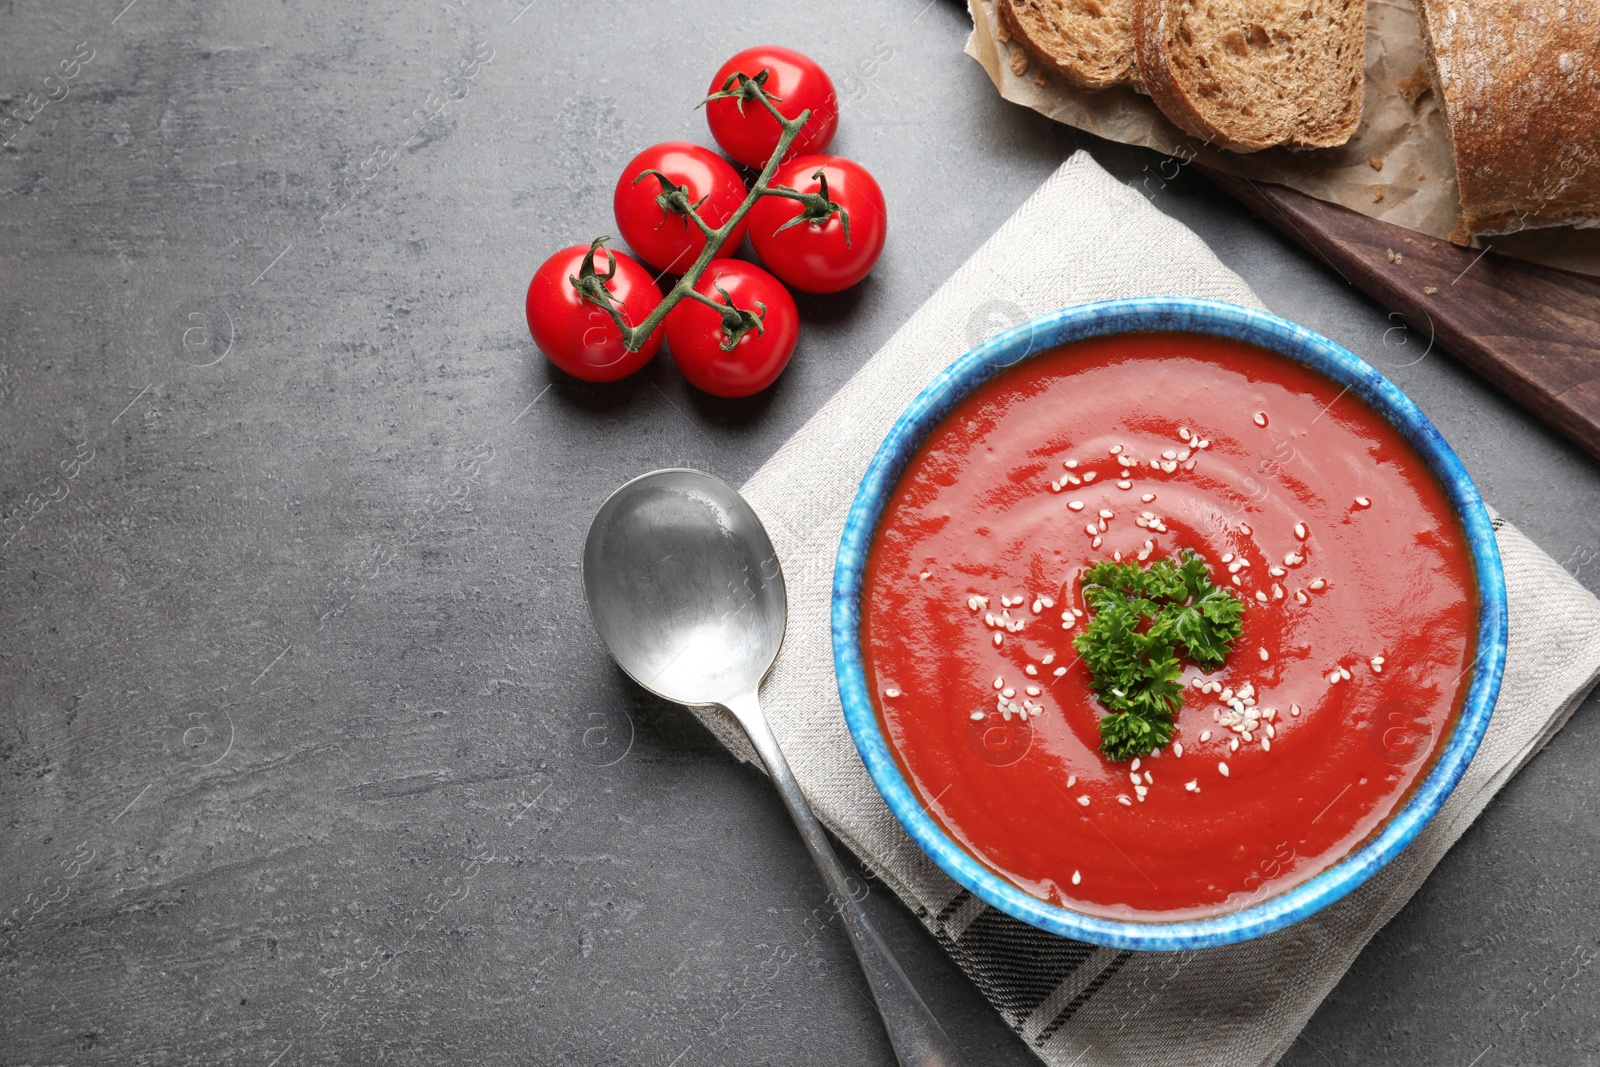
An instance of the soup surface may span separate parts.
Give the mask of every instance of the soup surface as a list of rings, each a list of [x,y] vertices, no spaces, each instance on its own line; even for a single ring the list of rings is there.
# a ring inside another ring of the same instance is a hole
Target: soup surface
[[[1034,896],[1090,914],[1143,921],[1202,918],[1244,907],[1320,874],[1377,830],[1426,772],[1469,690],[1477,621],[1474,573],[1464,532],[1438,480],[1394,427],[1331,379],[1277,354],[1229,339],[1147,332],[1076,342],[1004,370],[963,399],[915,453],[886,506],[865,571],[861,630],[866,674],[891,751],[930,815],[974,857]],[[1105,713],[1073,644],[1090,619],[1080,579],[1093,562],[1175,559],[1187,547],[1205,559],[1214,582],[1244,599],[1242,631],[1222,666],[1208,672],[1185,661],[1173,742],[1133,761],[1111,761],[1100,750],[1099,720]]]

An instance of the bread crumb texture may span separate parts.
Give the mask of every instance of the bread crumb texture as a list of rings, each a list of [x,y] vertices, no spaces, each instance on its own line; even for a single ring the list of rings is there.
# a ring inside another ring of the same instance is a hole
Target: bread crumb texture
[[[1346,143],[1360,124],[1364,94],[1365,0],[1135,0],[1137,69],[1156,102],[1178,125],[1236,151],[1252,151],[1278,145],[1306,148],[1331,147]]]
[[[1134,51],[1131,21],[1132,0],[997,0],[1002,37],[1015,37],[1035,60],[1080,88],[1099,89],[1135,82]]]

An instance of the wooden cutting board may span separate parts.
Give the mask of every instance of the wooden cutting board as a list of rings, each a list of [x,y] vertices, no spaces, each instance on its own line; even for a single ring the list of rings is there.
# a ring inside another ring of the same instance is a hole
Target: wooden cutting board
[[[1541,420],[1595,458],[1600,460],[1600,280],[1479,250],[1463,249],[1277,185],[1261,183],[1201,168],[1207,177],[1390,310],[1398,312],[1412,329],[1465,363]]]

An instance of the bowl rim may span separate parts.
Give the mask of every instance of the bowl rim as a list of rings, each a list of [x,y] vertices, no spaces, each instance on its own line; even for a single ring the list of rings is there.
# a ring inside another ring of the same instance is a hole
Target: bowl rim
[[[951,878],[997,909],[1048,932],[1112,948],[1169,951],[1226,945],[1255,938],[1298,922],[1344,897],[1394,858],[1434,816],[1462,777],[1484,734],[1500,688],[1506,653],[1507,607],[1503,574],[1494,528],[1479,493],[1456,454],[1421,410],[1380,372],[1334,341],[1268,312],[1213,300],[1156,296],[1081,304],[1043,315],[1002,332],[964,354],[937,375],[896,419],[869,463],[845,520],[832,585],[831,626],[836,679],[847,726],[870,776],[903,829]],[[888,748],[867,689],[859,644],[860,592],[865,562],[887,499],[912,455],[949,410],[983,381],[1038,352],[1090,337],[1149,331],[1177,331],[1229,337],[1262,346],[1326,374],[1380,413],[1416,448],[1440,482],[1463,526],[1475,568],[1481,609],[1473,679],[1454,729],[1425,777],[1377,833],[1327,870],[1283,893],[1234,912],[1199,920],[1142,922],[1089,915],[1043,901],[998,876],[950,838],[917,801]]]

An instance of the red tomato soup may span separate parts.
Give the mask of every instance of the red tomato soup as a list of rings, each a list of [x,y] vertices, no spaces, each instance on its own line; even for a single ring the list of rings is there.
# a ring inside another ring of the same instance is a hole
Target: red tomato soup
[[[961,401],[921,445],[888,501],[865,572],[861,632],[867,677],[890,748],[920,801],[951,837],[998,874],[1036,897],[1092,915],[1148,921],[1202,918],[1236,910],[1297,885],[1331,866],[1378,829],[1425,774],[1470,688],[1478,610],[1467,538],[1441,486],[1418,454],[1386,420],[1328,378],[1280,355],[1226,338],[1146,332],[1088,340],[1042,354],[998,374]],[[1080,577],[1094,561],[1174,558],[1186,547],[1202,555],[1216,584],[1244,598],[1242,632],[1222,666],[1208,673],[1185,660],[1174,742],[1136,761],[1113,762],[1101,754],[1098,721],[1104,713],[1072,644],[1089,620]]]

